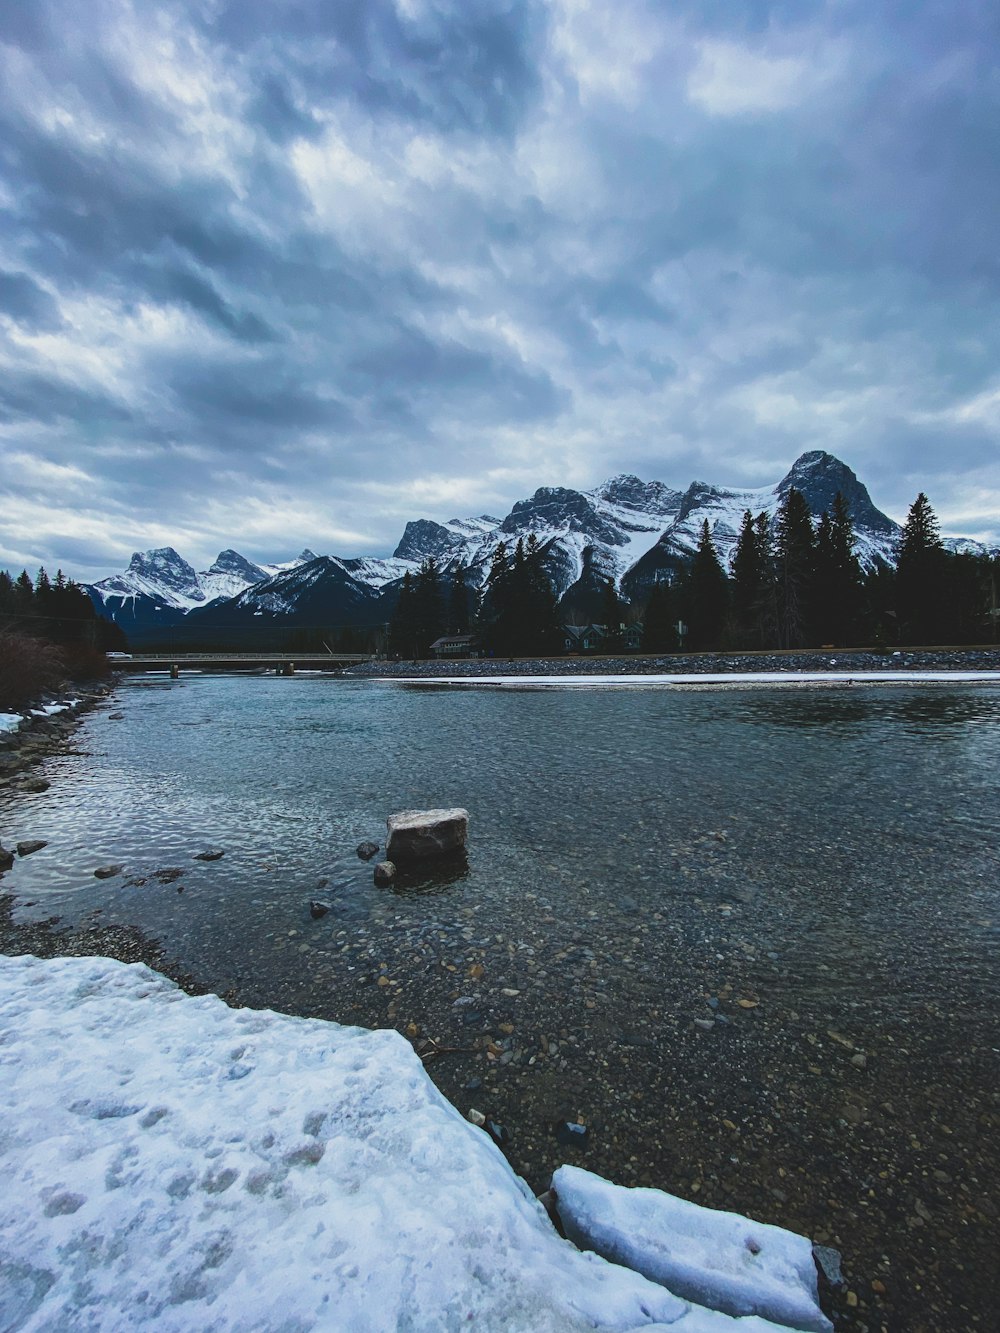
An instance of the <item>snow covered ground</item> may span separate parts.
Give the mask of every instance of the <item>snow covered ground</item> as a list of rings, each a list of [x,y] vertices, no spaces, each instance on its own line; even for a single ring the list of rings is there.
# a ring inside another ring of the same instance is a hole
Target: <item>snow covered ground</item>
[[[230,1009],[214,996],[191,998],[148,968],[100,959],[0,958],[0,1328],[35,1333],[99,1333],[147,1327],[161,1333],[272,1333],[476,1330],[480,1333],[533,1333],[670,1328],[679,1333],[779,1333],[778,1325],[756,1316],[736,1320],[673,1295],[662,1285],[560,1239],[543,1210],[486,1135],[463,1120],[432,1085],[408,1043],[394,1031],[369,1031],[260,1011]],[[698,1262],[733,1244],[733,1216],[695,1208]],[[769,1254],[801,1253],[808,1242],[736,1219],[737,1238],[761,1236]],[[807,1328],[822,1327],[805,1272],[788,1276],[791,1307],[811,1313]],[[669,1226],[690,1227],[684,1217],[668,1201]],[[590,1177],[591,1187],[630,1196]]]
[[[0,712],[0,732],[16,732],[27,716],[40,717],[46,717],[73,710],[77,708],[81,701],[77,699],[71,699],[67,701],[44,705],[40,708],[32,708],[28,714]]]
[[[1000,671],[963,671],[907,670],[870,671],[839,671],[753,672],[585,675],[549,675],[394,677],[385,678],[395,683],[409,685],[450,685],[481,688],[598,687],[642,688],[685,685],[765,685],[772,686],[814,684],[863,684],[940,682],[955,683],[983,682],[1000,684]]]
[[[781,1228],[754,1222],[738,1214],[711,1210],[655,1189],[619,1187],[575,1166],[562,1166],[553,1175],[552,1186],[565,1232],[575,1243],[635,1270],[693,1301],[733,1314],[761,1314],[787,1325],[816,1333],[828,1333],[832,1326],[819,1309],[816,1297],[816,1270],[810,1241]]]

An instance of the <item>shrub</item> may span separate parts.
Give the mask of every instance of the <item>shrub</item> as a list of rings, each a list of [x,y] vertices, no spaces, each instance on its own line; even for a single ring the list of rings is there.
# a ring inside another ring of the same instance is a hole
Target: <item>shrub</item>
[[[61,651],[50,643],[23,634],[0,632],[0,711],[16,711],[35,701],[44,691],[54,689],[62,683],[65,675],[65,663]]]

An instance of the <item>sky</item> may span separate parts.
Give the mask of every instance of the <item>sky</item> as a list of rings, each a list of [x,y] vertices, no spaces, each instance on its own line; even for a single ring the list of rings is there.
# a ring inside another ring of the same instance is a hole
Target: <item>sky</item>
[[[503,513],[541,485],[589,488],[623,471],[683,488],[695,479],[738,487],[774,484],[803,450],[826,449],[853,467],[882,510],[901,521],[918,491],[926,492],[945,532],[1000,540],[1000,7],[992,0],[670,0],[87,0],[19,0],[0,9],[0,567],[61,568],[83,580],[124,568],[133,550],[171,544],[201,569],[225,546],[258,560],[288,559],[303,547],[342,556],[390,554],[408,519]]]

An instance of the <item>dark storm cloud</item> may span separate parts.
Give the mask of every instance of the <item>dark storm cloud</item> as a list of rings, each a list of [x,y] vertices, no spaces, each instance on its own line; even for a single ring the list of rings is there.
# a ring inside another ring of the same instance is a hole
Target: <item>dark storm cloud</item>
[[[293,70],[303,92],[319,105],[346,97],[376,115],[390,115],[408,122],[427,123],[441,130],[511,134],[527,105],[538,93],[539,82],[536,45],[544,36],[543,8],[538,4],[513,3],[485,6],[463,4],[419,6],[413,19],[401,14],[390,0],[356,0],[332,4],[325,0],[306,0],[283,9],[280,34],[276,34],[275,8],[271,0],[231,0],[206,13],[204,27],[213,38],[265,62],[275,47],[280,48],[282,62]],[[271,84],[271,94],[258,102],[259,121],[280,139],[286,138],[289,111],[301,116],[286,86]]]
[[[471,400],[480,402],[480,411],[495,419],[528,420],[534,417],[551,415],[562,405],[563,397],[548,376],[535,373],[511,360],[453,342],[436,342],[414,328],[400,328],[387,342],[371,348],[351,362],[348,368],[377,391],[384,385],[419,395],[430,392],[451,397],[465,409]]]
[[[172,377],[172,387],[189,412],[203,422],[204,433],[210,438],[217,428],[230,435],[235,429],[244,432],[250,427],[255,433],[266,432],[273,446],[275,427],[290,431],[322,428],[334,432],[344,430],[352,421],[352,415],[342,402],[322,396],[301,382],[282,362],[246,362],[237,366],[205,368],[195,365],[178,370]]]
[[[172,0],[158,7],[38,0],[0,8],[0,416],[14,452],[44,462],[54,518],[48,535],[23,501],[38,481],[7,468],[0,482],[8,551],[64,549],[95,575],[110,552],[197,533],[196,564],[240,538],[247,496],[275,509],[257,559],[307,544],[348,554],[389,551],[417,493],[429,517],[502,509],[541,484],[591,484],[624,469],[684,486],[693,477],[754,485],[776,480],[804,447],[838,452],[897,516],[921,488],[944,510],[996,530],[1000,497],[1000,269],[994,235],[1000,208],[1000,9],[984,0],[939,7],[802,0],[604,4],[449,0]],[[91,480],[93,508],[77,528],[77,493],[57,487],[79,465]]]
[[[53,297],[25,273],[9,272],[0,269],[0,311],[25,327],[34,330],[49,330],[57,328],[62,322],[58,307]]]
[[[0,378],[0,420],[8,422],[34,422],[50,424],[63,420],[83,423],[87,430],[97,425],[114,427],[131,421],[131,414],[127,408],[107,395],[81,388],[53,375],[31,372],[23,373],[11,372]]]

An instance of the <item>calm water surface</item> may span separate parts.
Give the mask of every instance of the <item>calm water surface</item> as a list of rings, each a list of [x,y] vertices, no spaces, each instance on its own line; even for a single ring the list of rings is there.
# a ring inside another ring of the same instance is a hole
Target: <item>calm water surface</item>
[[[1000,831],[1000,690],[990,686],[521,690],[414,688],[380,681],[207,677],[177,682],[130,680],[79,732],[79,754],[48,763],[49,792],[0,796],[3,837],[49,840],[4,880],[22,915],[132,922],[154,935],[202,982],[241,1001],[432,1036],[450,1052],[427,1067],[458,1106],[481,1105],[511,1127],[511,1162],[537,1186],[567,1153],[550,1132],[560,1116],[587,1121],[591,1138],[573,1159],[626,1183],[653,1184],[799,1228],[842,1249],[857,1305],[834,1297],[842,1327],[909,1330],[989,1327],[996,1305],[997,1033]],[[353,849],[365,837],[382,843],[386,816],[397,809],[456,805],[470,810],[469,864],[381,892]],[[92,870],[106,862],[123,864],[124,875],[101,883]],[[207,865],[191,858],[205,847],[224,848],[224,859]],[[312,921],[309,898],[328,900],[331,913]],[[154,875],[167,867],[185,872],[167,884]]]

